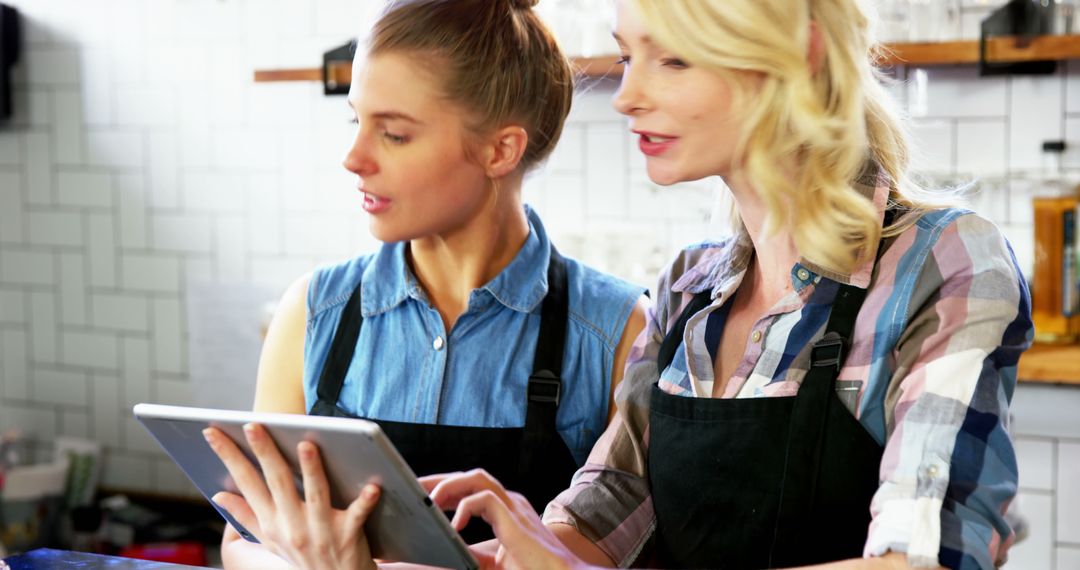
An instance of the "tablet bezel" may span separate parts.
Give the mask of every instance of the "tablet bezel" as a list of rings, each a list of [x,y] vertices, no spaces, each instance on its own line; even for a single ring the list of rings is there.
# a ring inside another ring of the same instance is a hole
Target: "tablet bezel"
[[[360,419],[215,409],[140,403],[133,410],[135,416],[218,512],[248,541],[258,542],[254,536],[211,499],[219,491],[238,492],[224,465],[205,441],[201,431],[208,426],[216,427],[229,436],[259,468],[242,430],[244,423],[259,423],[266,428],[292,470],[298,491],[303,495],[296,445],[304,439],[318,444],[328,480],[333,508],[343,509],[355,498],[366,482],[378,483],[382,490],[380,501],[364,526],[373,558],[471,570],[480,567],[456,531],[419,484],[415,475],[376,423]]]

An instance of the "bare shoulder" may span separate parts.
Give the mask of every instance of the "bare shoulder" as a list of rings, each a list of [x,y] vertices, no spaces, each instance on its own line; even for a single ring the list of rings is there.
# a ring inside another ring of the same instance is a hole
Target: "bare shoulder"
[[[303,358],[307,316],[307,293],[311,278],[310,273],[297,279],[288,287],[275,309],[273,318],[266,334],[259,362],[254,406],[255,410],[299,413],[306,413],[303,389]]]

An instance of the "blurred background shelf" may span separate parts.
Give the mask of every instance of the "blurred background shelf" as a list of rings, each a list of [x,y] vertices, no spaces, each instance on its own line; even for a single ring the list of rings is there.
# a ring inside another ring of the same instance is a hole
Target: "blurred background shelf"
[[[904,65],[925,66],[974,64],[979,61],[979,41],[953,41],[951,42],[899,43],[883,44],[880,56],[880,66]],[[987,61],[993,63],[1080,59],[1080,35],[1037,36],[1028,42],[1016,37],[998,37],[987,41]],[[573,63],[583,76],[595,78],[621,76],[623,69],[616,55],[571,58]],[[254,76],[255,82],[306,81],[322,81],[323,73],[321,68],[300,69],[256,70]],[[327,68],[331,80],[341,85],[347,85],[351,77],[351,64],[343,62],[332,64]]]
[[[1036,344],[1021,356],[1019,363],[1017,377],[1024,382],[1036,382],[1080,385],[1080,345],[1060,345]]]
[[[1032,38],[1029,42],[1024,42],[1022,38],[1012,37],[1002,37],[992,38],[987,41],[987,61],[992,63],[1023,62],[1052,60],[1056,61],[1080,58],[1080,35],[1046,35]],[[882,55],[882,65],[911,65],[920,66],[962,64],[974,64],[979,62],[979,41],[964,41],[921,43],[905,43],[885,44]]]

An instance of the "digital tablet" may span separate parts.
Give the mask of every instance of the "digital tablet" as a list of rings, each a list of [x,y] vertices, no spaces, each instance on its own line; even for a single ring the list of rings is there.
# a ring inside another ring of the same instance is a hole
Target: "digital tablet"
[[[414,474],[376,423],[358,419],[194,408],[140,403],[134,407],[134,414],[221,515],[247,540],[257,542],[256,538],[210,498],[220,491],[239,493],[225,466],[205,441],[202,430],[211,425],[228,435],[258,468],[258,464],[243,434],[242,425],[257,422],[265,427],[292,469],[298,491],[303,497],[302,478],[295,447],[301,440],[317,443],[327,477],[333,507],[343,509],[354,500],[365,482],[373,482],[381,487],[381,498],[364,527],[373,558],[470,570],[480,567],[450,522],[419,484]]]

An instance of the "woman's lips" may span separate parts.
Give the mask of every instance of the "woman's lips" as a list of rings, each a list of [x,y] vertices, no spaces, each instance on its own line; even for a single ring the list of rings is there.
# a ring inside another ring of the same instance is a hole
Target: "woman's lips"
[[[659,134],[639,131],[634,131],[639,137],[639,148],[644,155],[651,156],[659,156],[670,150],[677,142],[678,138]]]
[[[375,195],[365,191],[363,194],[364,195],[363,208],[368,214],[377,214],[386,210],[391,205],[391,200]]]

